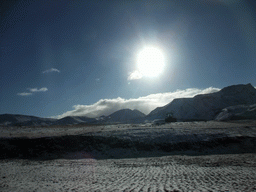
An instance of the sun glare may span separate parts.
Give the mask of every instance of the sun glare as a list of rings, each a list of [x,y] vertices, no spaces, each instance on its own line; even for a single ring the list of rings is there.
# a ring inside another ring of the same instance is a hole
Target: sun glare
[[[146,47],[140,51],[138,55],[137,62],[139,72],[144,76],[149,77],[155,77],[162,73],[162,72],[164,68],[164,57],[163,52],[159,49],[155,47]]]

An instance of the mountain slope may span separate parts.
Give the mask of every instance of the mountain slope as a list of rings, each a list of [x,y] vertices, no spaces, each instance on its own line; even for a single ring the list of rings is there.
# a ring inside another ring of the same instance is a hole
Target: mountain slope
[[[252,105],[241,105],[231,106],[223,109],[221,113],[219,113],[215,120],[220,121],[232,120],[243,119],[256,119],[256,104]]]
[[[55,123],[56,119],[46,118],[42,118],[34,116],[21,115],[11,114],[4,114],[0,115],[0,125],[6,125],[4,126],[10,125],[8,126],[17,125],[25,126],[32,125],[51,125]]]
[[[69,116],[65,117],[56,121],[56,124],[61,125],[74,124],[89,123],[95,121],[95,119],[93,118],[89,118],[85,116]]]
[[[250,84],[245,85],[235,85],[224,88],[217,92],[208,94],[197,95],[192,98],[183,98],[175,99],[170,103],[163,107],[159,107],[152,111],[146,118],[150,120],[160,118],[165,118],[166,114],[172,114],[176,118],[181,121],[194,120],[210,120],[214,119],[217,114],[224,108],[231,106],[240,105],[251,105],[256,103],[256,89]]]

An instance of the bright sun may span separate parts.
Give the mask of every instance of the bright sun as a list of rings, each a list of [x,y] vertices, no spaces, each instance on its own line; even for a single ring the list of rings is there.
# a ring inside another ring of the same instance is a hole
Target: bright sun
[[[164,57],[163,52],[159,49],[155,47],[146,47],[140,51],[138,55],[137,62],[139,72],[144,76],[151,77],[155,77],[159,75],[163,71],[165,62],[164,61]]]

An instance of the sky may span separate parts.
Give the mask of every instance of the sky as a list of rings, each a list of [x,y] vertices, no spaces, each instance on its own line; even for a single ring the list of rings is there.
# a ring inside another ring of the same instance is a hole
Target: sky
[[[85,115],[89,117],[95,117],[109,114],[123,108],[137,109],[147,114],[157,107],[170,103],[174,98],[189,97],[199,94],[215,92],[229,85],[250,83],[256,87],[256,7],[254,1],[232,0],[209,0],[125,1],[45,0],[17,0],[1,2],[0,76],[0,113],[31,115],[42,117],[56,117],[60,118],[69,115]],[[155,51],[142,55],[144,49],[159,50],[161,57],[155,57]],[[147,69],[151,70],[151,74],[145,73]]]

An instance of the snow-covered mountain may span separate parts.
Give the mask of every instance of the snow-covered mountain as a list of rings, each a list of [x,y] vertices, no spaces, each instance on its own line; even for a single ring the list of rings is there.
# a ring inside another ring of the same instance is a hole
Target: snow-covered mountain
[[[157,108],[151,112],[146,118],[150,120],[154,119],[165,118],[166,114],[171,114],[177,119],[181,121],[196,120],[211,120],[215,118],[217,114],[221,112],[221,110],[225,108],[230,106],[243,105],[251,105],[256,103],[256,90],[250,83],[245,85],[235,85],[226,87],[217,92],[208,94],[197,95],[192,98],[183,98],[175,99],[171,102],[165,106]]]

